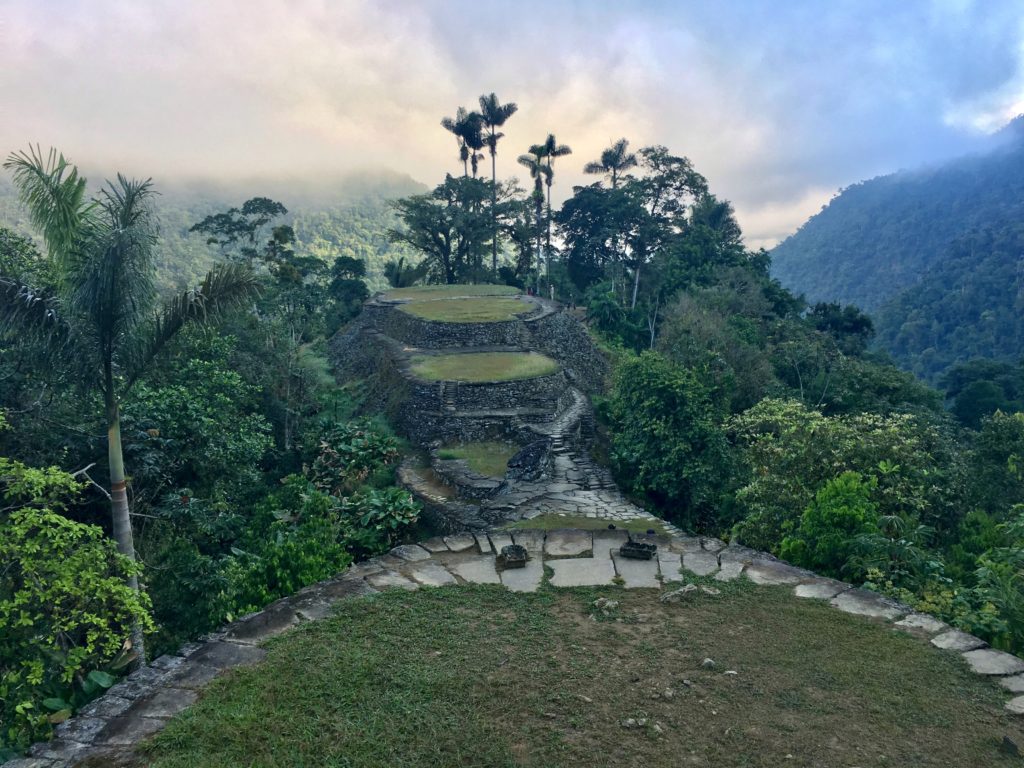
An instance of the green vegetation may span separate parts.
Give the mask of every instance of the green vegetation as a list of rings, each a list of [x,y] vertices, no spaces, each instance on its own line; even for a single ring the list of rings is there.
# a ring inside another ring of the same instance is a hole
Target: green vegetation
[[[519,446],[511,443],[491,441],[493,442],[484,442],[465,443],[442,448],[439,452],[440,459],[463,459],[473,471],[486,476],[501,478],[506,474],[508,460],[519,450]]]
[[[725,586],[721,597],[696,596],[683,606],[663,606],[651,592],[607,589],[525,595],[487,587],[392,592],[342,605],[336,617],[306,625],[270,643],[267,660],[215,682],[197,703],[124,764],[164,768],[236,765],[265,766],[559,766],[680,765],[680,755],[697,755],[713,764],[771,767],[824,765],[1000,766],[1016,764],[998,748],[1005,734],[1019,742],[1024,734],[1013,716],[999,712],[1002,697],[991,683],[971,674],[956,654],[940,654],[920,640],[777,589],[739,584]],[[594,599],[604,596],[620,602],[613,616],[591,620]],[[622,728],[626,719],[646,719],[646,726]],[[716,662],[711,670],[700,665],[709,656]]]
[[[514,298],[493,297],[491,298],[469,298],[415,301],[400,305],[401,310],[418,317],[432,321],[471,323],[508,321],[530,312],[534,309],[534,305]]]
[[[557,362],[539,353],[487,352],[414,356],[412,363],[412,372],[423,379],[442,381],[491,382],[534,378],[551,374],[560,369]]]
[[[419,300],[487,296],[509,296],[517,294],[519,290],[513,286],[480,284],[467,284],[465,285],[429,285],[389,290],[384,294],[384,298],[395,300]]]

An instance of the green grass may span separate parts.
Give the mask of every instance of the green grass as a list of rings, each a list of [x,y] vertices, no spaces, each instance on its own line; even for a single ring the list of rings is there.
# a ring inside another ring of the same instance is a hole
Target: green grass
[[[557,362],[539,353],[488,352],[484,353],[471,353],[416,356],[412,361],[412,371],[417,376],[426,380],[477,382],[504,381],[534,378],[554,373],[559,367]]]
[[[648,530],[654,530],[657,535],[668,535],[660,520],[646,520],[612,521],[605,519],[588,518],[584,516],[546,514],[527,520],[518,520],[503,527],[507,529],[527,529],[552,530],[568,528],[575,528],[587,530],[608,530],[609,523],[613,523],[617,529],[625,530],[636,533],[644,533]]]
[[[467,298],[440,300],[414,301],[400,305],[399,310],[430,321],[472,323],[496,322],[514,320],[519,316],[534,310],[534,305],[515,298],[499,297]]]
[[[500,478],[506,474],[508,460],[519,450],[519,446],[505,442],[482,442],[466,443],[442,448],[438,454],[442,459],[463,459],[473,471],[486,476]]]
[[[610,588],[517,594],[492,586],[397,591],[344,603],[335,618],[306,624],[268,644],[269,655],[260,665],[237,670],[212,684],[192,708],[177,717],[147,746],[119,765],[189,768],[232,766],[299,768],[404,768],[609,766],[760,768],[836,766],[941,768],[1019,766],[1019,759],[999,753],[1003,736],[1024,744],[1021,722],[1001,710],[1004,696],[992,682],[970,674],[959,657],[875,622],[843,614],[818,601],[795,599],[786,588],[764,588],[740,582],[722,585],[718,598],[699,593],[679,605],[661,605],[653,591]],[[596,615],[590,604],[601,595],[620,601],[610,616]],[[622,728],[626,718],[648,721],[645,726]]]
[[[391,300],[410,299],[425,299],[482,296],[509,296],[519,294],[520,290],[512,286],[484,284],[480,285],[440,285],[420,286],[390,290],[385,293],[384,297]]]

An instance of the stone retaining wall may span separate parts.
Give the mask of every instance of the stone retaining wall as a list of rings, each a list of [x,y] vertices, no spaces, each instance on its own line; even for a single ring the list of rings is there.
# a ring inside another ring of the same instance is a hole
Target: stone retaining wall
[[[443,322],[426,320],[403,311],[399,305],[380,302],[371,302],[363,309],[370,312],[370,319],[375,328],[396,340],[411,346],[429,349],[444,349],[468,347],[507,346],[519,347],[524,346],[529,341],[521,320],[474,323]],[[539,313],[539,308],[534,308],[534,315]]]

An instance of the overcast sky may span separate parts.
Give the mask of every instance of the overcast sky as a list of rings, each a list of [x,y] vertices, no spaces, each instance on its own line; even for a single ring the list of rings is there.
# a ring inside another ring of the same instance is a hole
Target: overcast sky
[[[515,174],[514,157],[551,132],[575,151],[556,165],[556,188],[566,194],[583,179],[581,166],[622,135],[638,146],[657,142],[690,157],[718,195],[734,201],[749,244],[770,245],[796,228],[838,189],[861,179],[970,151],[984,135],[1024,109],[1024,18],[1020,0],[888,0],[640,1],[566,0],[287,0],[0,0],[0,153],[32,143],[58,146],[82,165],[165,178],[184,175],[240,178],[267,175],[329,176],[352,169],[388,166],[430,184],[459,169],[455,142],[438,121],[487,91],[520,105],[499,148],[499,175]]]

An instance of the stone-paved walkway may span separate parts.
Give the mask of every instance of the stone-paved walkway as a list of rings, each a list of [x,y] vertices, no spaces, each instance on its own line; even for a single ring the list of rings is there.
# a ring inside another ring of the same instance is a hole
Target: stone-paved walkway
[[[984,642],[888,598],[790,566],[769,555],[704,537],[639,537],[658,545],[657,556],[649,561],[623,559],[617,551],[628,536],[624,531],[567,529],[554,531],[518,530],[431,538],[417,545],[402,545],[383,556],[355,565],[336,578],[309,587],[233,624],[200,642],[186,644],[176,654],[159,657],[151,665],[132,674],[57,729],[54,740],[33,746],[30,757],[6,763],[6,768],[66,768],[89,756],[105,759],[162,729],[168,720],[194,703],[201,689],[225,669],[256,663],[266,655],[260,643],[302,622],[325,618],[339,601],[395,588],[452,587],[462,584],[499,584],[513,591],[534,592],[546,582],[552,587],[613,586],[662,590],[662,602],[678,601],[699,587],[714,594],[715,588],[687,583],[694,575],[725,582],[744,577],[756,584],[789,586],[797,598],[825,600],[840,611],[888,622],[927,641],[943,652],[958,653],[976,674],[989,676],[1014,695],[1005,708],[1024,715],[1024,659],[986,647]],[[532,556],[524,568],[500,570],[496,556],[506,544],[522,544]]]

